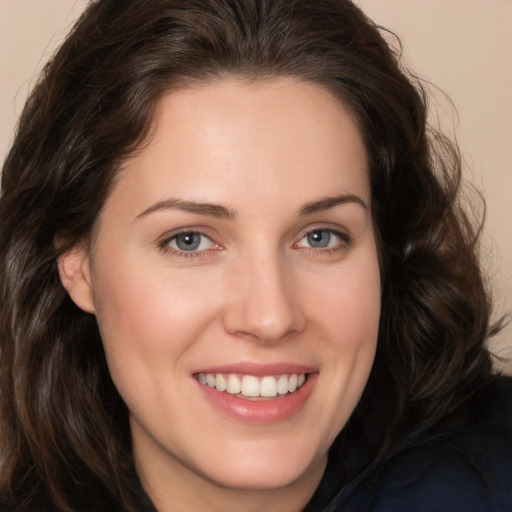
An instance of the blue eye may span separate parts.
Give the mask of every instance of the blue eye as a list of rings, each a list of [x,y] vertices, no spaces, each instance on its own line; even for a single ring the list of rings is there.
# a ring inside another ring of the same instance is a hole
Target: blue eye
[[[214,245],[211,239],[202,233],[194,232],[183,232],[175,235],[166,242],[166,245],[173,249],[178,251],[189,252],[201,251],[209,249]]]
[[[302,237],[297,245],[299,247],[305,247],[315,249],[335,249],[347,243],[347,237],[343,236],[342,234],[330,229],[315,229],[308,232]]]
[[[310,232],[306,235],[306,239],[308,243],[311,247],[318,248],[324,248],[329,246],[332,237],[330,232],[327,230],[316,230]]]

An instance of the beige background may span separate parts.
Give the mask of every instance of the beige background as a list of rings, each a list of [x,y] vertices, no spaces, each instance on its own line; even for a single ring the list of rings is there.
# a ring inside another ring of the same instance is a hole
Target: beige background
[[[355,0],[375,21],[397,33],[404,43],[404,56],[409,66],[421,77],[438,86],[451,97],[458,110],[458,118],[442,94],[433,89],[434,101],[441,124],[457,136],[467,164],[467,178],[482,189],[487,199],[487,218],[484,253],[495,292],[497,314],[512,308],[512,194],[512,0]],[[0,161],[4,158],[12,138],[15,124],[28,90],[44,63],[53,52],[74,20],[87,4],[87,0],[0,0]],[[512,327],[508,326],[495,343],[495,349],[500,355],[512,358]],[[512,373],[512,361],[505,365],[507,372]],[[437,122],[438,116],[434,114],[432,121]]]

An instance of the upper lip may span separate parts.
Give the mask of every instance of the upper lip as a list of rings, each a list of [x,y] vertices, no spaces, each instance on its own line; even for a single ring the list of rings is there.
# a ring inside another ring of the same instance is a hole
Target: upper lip
[[[293,374],[304,374],[317,372],[319,370],[311,366],[287,362],[265,363],[266,364],[251,362],[240,362],[213,366],[202,368],[194,372],[194,374],[203,373],[218,374],[234,374],[251,375],[256,377],[260,377],[276,375]]]

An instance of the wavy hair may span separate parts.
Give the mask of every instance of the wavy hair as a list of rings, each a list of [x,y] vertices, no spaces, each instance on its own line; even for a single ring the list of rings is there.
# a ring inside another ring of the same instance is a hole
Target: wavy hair
[[[76,308],[59,281],[57,262],[60,253],[89,237],[121,163],[147,140],[155,101],[169,90],[234,76],[250,81],[290,76],[323,86],[351,109],[363,136],[370,165],[372,204],[382,272],[382,312],[376,360],[363,398],[335,447],[345,451],[363,434],[377,442],[383,453],[411,429],[434,423],[454,409],[491,373],[491,358],[483,343],[489,334],[490,301],[478,262],[478,228],[463,211],[460,200],[461,160],[456,146],[426,126],[427,96],[416,78],[402,69],[398,52],[389,46],[381,30],[349,0],[101,0],[91,3],[51,61],[46,66],[21,115],[16,136],[3,168],[0,204],[0,444],[1,464],[0,489],[18,511],[57,509],[64,511],[118,510],[133,511],[152,508],[135,475],[131,453],[127,411],[110,378],[95,317]]]

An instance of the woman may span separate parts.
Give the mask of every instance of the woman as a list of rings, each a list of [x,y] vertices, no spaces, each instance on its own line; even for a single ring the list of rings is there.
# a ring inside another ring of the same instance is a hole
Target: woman
[[[265,0],[138,1],[101,0],[90,5],[47,68],[28,101],[2,174],[1,221],[1,488],[6,510],[127,511],[156,510],[508,510],[509,500],[511,407],[507,381],[493,376],[485,339],[498,328],[489,326],[490,303],[477,262],[477,234],[457,201],[461,166],[456,148],[438,134],[427,134],[425,97],[420,86],[405,74],[376,27],[348,0]]]

